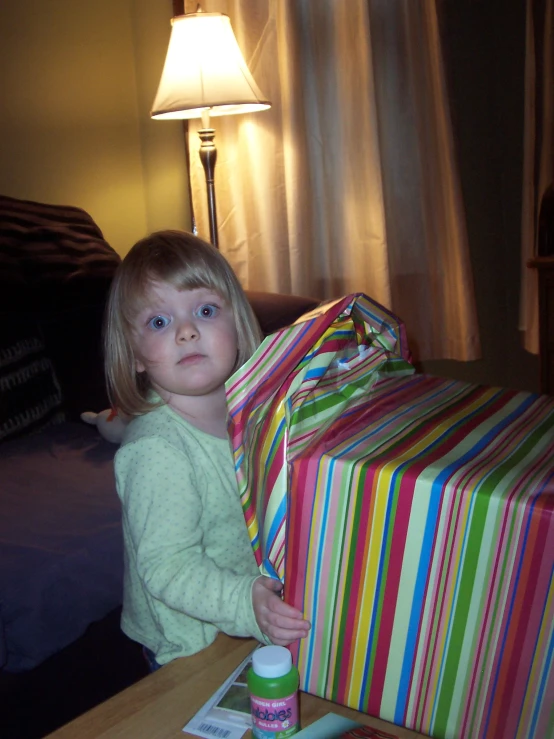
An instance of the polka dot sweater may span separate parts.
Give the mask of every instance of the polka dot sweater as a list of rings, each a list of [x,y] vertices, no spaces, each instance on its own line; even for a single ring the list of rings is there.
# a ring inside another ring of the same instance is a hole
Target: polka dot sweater
[[[194,427],[166,405],[133,420],[127,428],[123,442],[115,457],[115,467],[117,490],[122,503],[125,562],[123,608],[121,626],[126,635],[153,650],[160,665],[178,657],[196,653],[212,643],[220,630],[230,635],[251,636],[268,643],[257,626],[253,610],[251,592],[253,583],[259,574],[249,540],[240,503],[229,441],[212,436]]]

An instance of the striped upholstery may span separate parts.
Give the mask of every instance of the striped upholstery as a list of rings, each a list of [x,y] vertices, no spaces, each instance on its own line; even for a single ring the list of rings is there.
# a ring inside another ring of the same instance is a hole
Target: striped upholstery
[[[17,332],[12,333],[10,338],[9,330],[13,325],[3,328],[2,333],[4,340],[0,345],[0,441],[16,438],[18,436],[41,430],[45,427],[64,420],[61,389],[51,361],[46,353],[43,340],[36,326],[32,324],[25,325],[20,322],[17,326]]]
[[[324,343],[318,345],[310,331],[316,320],[269,338],[248,364],[229,382],[234,450],[246,519],[259,563],[267,556],[271,568],[284,577],[286,599],[303,610],[312,623],[311,635],[292,650],[302,678],[300,688],[437,737],[453,739],[541,739],[548,736],[554,686],[552,659],[554,639],[554,398],[474,385],[420,375],[377,377],[360,401],[358,380],[344,386],[331,351],[318,367],[315,388],[329,383],[314,407],[314,385],[309,374],[302,375],[303,363],[336,339],[351,347],[355,361],[361,333],[359,320],[348,326],[349,336],[342,336],[345,315],[334,321]],[[388,340],[387,351],[404,354]],[[305,406],[306,425],[296,401]],[[373,327],[380,339],[384,323]]]

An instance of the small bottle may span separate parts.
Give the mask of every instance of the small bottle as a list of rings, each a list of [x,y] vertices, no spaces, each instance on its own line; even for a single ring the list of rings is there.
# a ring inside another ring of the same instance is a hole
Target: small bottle
[[[250,694],[253,726],[252,731],[254,739],[285,739],[297,733],[300,729],[298,703],[299,674],[297,668],[293,665],[290,651],[282,646],[266,646],[253,651],[252,664],[247,673],[247,682]]]

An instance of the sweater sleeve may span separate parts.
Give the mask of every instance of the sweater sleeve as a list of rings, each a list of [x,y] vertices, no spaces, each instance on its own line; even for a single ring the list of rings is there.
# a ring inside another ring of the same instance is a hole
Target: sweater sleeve
[[[213,625],[230,635],[251,636],[267,643],[267,639],[260,631],[255,618],[252,602],[252,585],[259,575],[254,568],[244,567],[245,574],[240,574],[217,563],[204,550],[201,523],[203,499],[199,489],[199,475],[187,453],[175,448],[165,440],[157,437],[147,437],[121,447],[116,457],[116,480],[136,561],[136,569],[145,589],[166,606]]]

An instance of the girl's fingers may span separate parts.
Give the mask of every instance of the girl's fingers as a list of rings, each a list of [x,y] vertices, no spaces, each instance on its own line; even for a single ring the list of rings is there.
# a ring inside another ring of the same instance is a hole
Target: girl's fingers
[[[290,618],[297,619],[303,619],[304,617],[302,612],[296,608],[282,601],[278,596],[271,600],[270,605],[270,610],[275,613],[282,616],[286,616]]]
[[[273,626],[269,634],[269,635],[274,643],[279,645],[286,646],[292,642],[307,636],[308,631],[304,629],[286,629]]]
[[[283,587],[282,583],[279,580],[265,576],[263,576],[258,579],[261,584],[267,589],[275,593],[279,593],[282,591]]]
[[[276,592],[282,589],[280,581],[265,577],[260,577],[259,581],[267,590],[272,591],[266,595],[266,609],[263,618],[265,622],[263,630],[271,637],[273,642],[278,643],[275,639],[284,640],[288,644],[297,639],[306,637],[312,625],[304,617],[303,613],[296,608],[284,602]]]
[[[272,617],[268,615],[268,622],[275,628],[280,628],[286,630],[307,632],[310,628],[310,623],[304,619],[300,620],[281,616],[279,618],[275,615]]]
[[[302,632],[302,636],[305,636],[311,628],[310,622],[302,618],[299,619],[295,617],[293,618],[275,613],[268,612],[266,616],[267,625],[269,625],[274,629],[280,629],[284,631],[294,631],[294,633]]]

